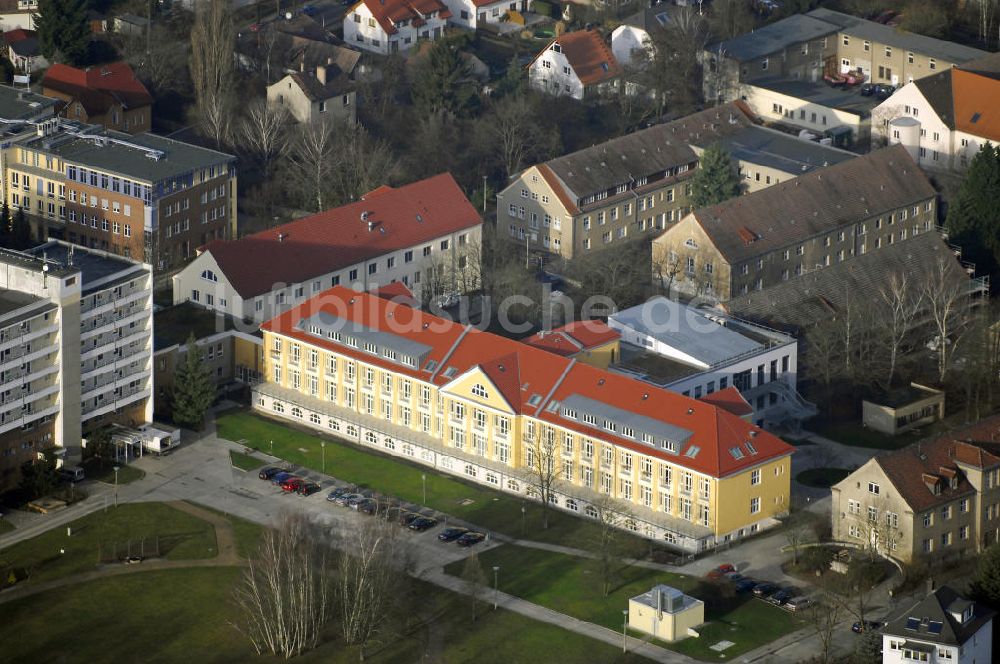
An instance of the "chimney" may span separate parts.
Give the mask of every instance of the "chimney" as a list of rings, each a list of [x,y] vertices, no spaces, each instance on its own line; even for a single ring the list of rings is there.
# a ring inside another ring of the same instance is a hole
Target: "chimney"
[[[656,586],[654,590],[655,594],[657,615],[658,620],[662,619],[663,605],[663,601],[662,592],[659,586]]]
[[[326,85],[327,81],[327,68],[323,65],[316,66],[315,76],[322,85]]]
[[[300,73],[304,73],[305,69],[304,53],[300,60]]]

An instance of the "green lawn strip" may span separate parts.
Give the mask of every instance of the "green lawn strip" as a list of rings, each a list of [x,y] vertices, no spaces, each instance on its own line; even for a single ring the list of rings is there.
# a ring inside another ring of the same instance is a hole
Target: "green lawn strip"
[[[252,471],[257,469],[264,465],[263,461],[253,456],[231,450],[230,452],[231,464],[235,467],[245,471]]]
[[[812,468],[800,472],[795,478],[797,482],[806,486],[821,488],[828,488],[844,479],[851,471],[841,468]]]
[[[216,423],[219,437],[241,442],[271,454],[273,440],[273,454],[294,464],[319,470],[323,467],[320,440],[327,440],[325,451],[326,472],[340,479],[412,502],[422,504],[476,524],[481,527],[516,537],[586,548],[598,537],[598,527],[581,518],[556,510],[549,510],[549,529],[542,529],[542,511],[537,503],[477,485],[461,481],[450,475],[373,452],[351,443],[314,435],[250,413],[242,412],[221,416]],[[649,544],[638,538],[627,536],[638,556],[649,552]],[[426,475],[426,503],[423,499],[422,475]],[[521,506],[525,507],[523,528]]]
[[[629,598],[648,591],[656,584],[661,583],[680,589],[706,602],[706,620],[709,624],[701,630],[702,637],[663,646],[698,658],[717,659],[719,655],[708,648],[724,638],[737,644],[726,651],[727,657],[736,656],[763,645],[796,628],[791,616],[780,609],[745,595],[736,595],[727,582],[713,583],[694,577],[638,567],[621,567],[617,573],[608,598],[603,597],[600,574],[595,562],[567,555],[509,545],[480,553],[480,563],[484,569],[500,566],[500,590],[565,614],[619,631],[622,627],[622,610],[627,608]],[[461,576],[464,561],[446,566],[448,574]]]
[[[247,558],[254,553],[259,543],[260,537],[264,530],[264,526],[218,510],[199,503],[194,503],[197,507],[224,517],[232,524],[238,554],[243,558]]]
[[[4,657],[10,661],[79,662],[140,660],[152,664],[192,661],[208,664],[228,662],[278,662],[277,658],[255,656],[246,638],[228,623],[238,616],[230,598],[240,573],[236,567],[153,571],[83,583],[29,597],[3,606],[7,619],[0,621],[0,643],[4,643]],[[382,643],[368,647],[365,660],[374,664],[426,661],[444,664],[510,664],[544,662],[567,664],[635,664],[648,661],[622,652],[619,648],[502,610],[494,612],[481,603],[479,620],[472,622],[469,599],[422,583],[418,591],[422,605],[433,618],[426,627],[411,629],[404,635],[387,634]],[[358,650],[339,643],[336,623],[331,623],[320,646],[295,660],[307,663],[354,664],[359,661]]]
[[[103,466],[97,459],[84,464],[86,479],[100,481],[109,484],[115,484],[114,463],[105,463]],[[124,485],[143,478],[145,474],[143,471],[133,466],[125,464],[120,464],[119,466],[117,481],[119,485]]]
[[[6,533],[15,530],[15,526],[10,522],[3,518],[0,518],[0,534]]]
[[[130,503],[96,512],[70,523],[72,535],[68,537],[66,527],[55,528],[33,538],[0,550],[0,582],[5,581],[11,568],[20,579],[26,571],[28,578],[21,583],[34,583],[95,570],[98,564],[99,546],[106,552],[116,547],[119,552],[126,551],[128,542],[132,541],[133,553],[139,554],[139,539],[146,538],[148,556],[154,538],[159,537],[161,556],[171,560],[200,559],[211,558],[217,555],[215,531],[211,524],[161,503]]]
[[[824,437],[846,445],[871,449],[895,450],[913,443],[927,435],[926,431],[919,433],[909,432],[892,437],[864,427],[859,422],[838,422],[836,423],[821,423],[812,428],[814,432]]]

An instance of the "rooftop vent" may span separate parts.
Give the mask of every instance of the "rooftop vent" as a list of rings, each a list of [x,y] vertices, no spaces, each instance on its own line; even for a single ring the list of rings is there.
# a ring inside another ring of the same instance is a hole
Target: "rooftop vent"
[[[598,381],[598,385],[602,387],[605,383],[606,382],[604,378],[600,378]]]
[[[288,236],[288,233],[283,232],[279,232],[277,238],[279,242],[283,242]]]
[[[418,223],[422,223],[423,222],[423,218],[421,214],[417,212],[416,216],[416,220]]]
[[[689,415],[693,414],[694,413],[694,409],[692,408],[688,408],[687,413]]]

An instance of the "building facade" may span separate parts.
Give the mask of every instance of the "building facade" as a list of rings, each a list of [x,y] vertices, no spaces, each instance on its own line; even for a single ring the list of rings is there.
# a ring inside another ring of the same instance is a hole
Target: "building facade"
[[[565,33],[552,40],[535,58],[528,66],[528,78],[530,86],[541,92],[554,96],[566,96],[579,100],[599,97],[617,89],[622,70],[613,53],[600,34],[592,29]]]
[[[693,212],[653,240],[653,275],[664,286],[686,294],[707,296],[722,301],[768,288],[937,229],[937,198],[935,190],[903,148],[895,146],[816,171],[748,195]]]
[[[42,91],[44,95],[61,100],[63,104],[60,116],[88,124],[97,124],[109,129],[134,134],[151,131],[153,98],[126,62],[116,62],[94,67],[80,69],[57,63],[48,68],[42,80]]]
[[[0,484],[8,488],[17,482],[20,466],[45,449],[56,448],[64,462],[79,462],[82,448],[81,436],[101,425],[113,422],[134,425],[152,421],[152,275],[150,267],[99,251],[83,249],[67,243],[50,241],[28,252],[2,251],[0,261],[5,267],[0,292],[3,313],[0,317]]]
[[[555,466],[552,506],[595,518],[602,495],[627,503],[630,513],[622,522],[627,529],[693,551],[741,538],[775,523],[788,509],[790,446],[722,409],[511,340],[463,326],[371,295],[336,287],[264,324],[265,382],[254,387],[253,407],[265,414],[307,426],[501,490],[531,498],[541,494],[530,470],[538,464]]]
[[[346,76],[328,79],[328,68],[321,64],[312,72],[291,73],[266,88],[268,104],[284,107],[295,120],[301,123],[317,122],[322,121],[355,123],[356,117],[357,97],[353,85]]]
[[[362,0],[347,9],[343,23],[344,42],[350,46],[381,54],[389,54],[408,51],[421,40],[435,40],[443,36],[447,21],[453,16],[445,3],[440,0],[418,0],[414,3],[401,0]]]

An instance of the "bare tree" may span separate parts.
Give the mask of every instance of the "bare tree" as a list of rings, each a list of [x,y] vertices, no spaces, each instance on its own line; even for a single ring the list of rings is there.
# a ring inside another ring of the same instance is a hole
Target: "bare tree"
[[[273,163],[282,157],[288,148],[286,137],[289,119],[288,111],[282,106],[268,103],[266,99],[258,98],[248,106],[240,124],[240,133],[246,150],[255,156],[260,163],[265,180],[270,176]]]
[[[406,582],[406,573],[410,562],[407,549],[398,536],[399,529],[380,519],[369,519],[361,526],[344,530],[340,535],[342,549],[339,558],[339,574],[336,587],[336,595],[340,610],[342,633],[346,643],[359,646],[361,659],[365,657],[365,648],[385,631],[398,606],[402,588]]]
[[[701,60],[706,45],[707,33],[704,18],[694,7],[683,7],[671,16],[671,20],[661,28],[655,28],[651,33],[647,51],[635,65],[638,69],[637,79],[641,86],[649,91],[655,101],[655,115],[660,118],[669,105],[674,114],[680,114],[697,106],[702,96]]]
[[[924,275],[921,286],[922,298],[936,334],[938,380],[943,382],[951,365],[953,350],[957,343],[958,337],[964,330],[969,320],[969,285],[964,279],[955,279],[952,273],[954,266],[948,263],[954,260],[950,256],[940,258]]]
[[[872,112],[871,122],[872,140],[872,148],[884,146],[888,144],[890,132],[889,125],[893,120],[903,115],[903,108],[898,105],[883,106],[875,107]]]
[[[470,556],[467,557],[463,567],[462,578],[465,589],[465,593],[471,598],[471,619],[474,623],[478,618],[479,605],[482,600],[486,588],[487,580],[486,576],[477,555],[474,551]]]
[[[911,283],[910,277],[905,273],[894,273],[888,278],[888,283],[879,289],[876,300],[880,315],[879,338],[886,355],[888,367],[884,386],[887,390],[892,386],[903,345],[913,328],[915,319],[920,310],[923,297],[917,284]]]
[[[386,141],[374,138],[363,126],[345,123],[338,128],[334,135],[336,159],[331,173],[333,204],[342,204],[355,201],[368,192],[387,183],[395,174],[396,159]]]
[[[810,537],[811,530],[810,523],[806,514],[801,511],[793,511],[783,520],[784,528],[783,533],[787,543],[792,550],[794,567],[798,565],[799,551],[801,547]]]
[[[288,156],[288,165],[292,176],[306,193],[306,198],[313,202],[315,211],[322,211],[326,202],[329,183],[334,166],[336,141],[333,124],[324,121],[301,125],[289,149]]]
[[[281,518],[279,528],[265,530],[257,553],[249,559],[242,581],[235,590],[235,600],[241,611],[240,620],[233,625],[248,637],[256,653],[278,655],[290,658],[316,646],[322,629],[327,621],[332,600],[333,578],[329,549],[319,538],[317,527],[301,514],[286,514]]]
[[[603,597],[608,597],[615,578],[615,574],[621,563],[621,555],[620,538],[622,534],[621,528],[625,525],[626,520],[631,518],[629,506],[625,503],[606,495],[602,495],[592,503],[597,512],[597,529],[591,549],[595,556],[594,561],[600,578]]]
[[[191,32],[191,54],[190,69],[196,97],[199,120],[204,131],[220,146],[227,139],[234,102],[233,96],[235,39],[235,31],[232,19],[231,4],[228,0],[206,0],[197,4],[194,25]]]
[[[832,649],[842,611],[841,604],[827,595],[825,598],[817,598],[808,613],[809,622],[819,641],[820,650],[818,660],[824,664],[828,664],[831,660]]]
[[[544,530],[549,527],[549,504],[554,492],[554,485],[560,479],[562,471],[554,428],[527,422],[524,443],[525,463],[519,474],[528,486],[528,494],[538,498],[541,503]]]

